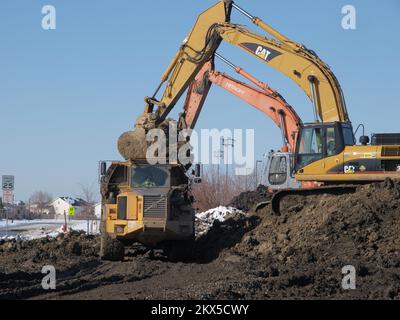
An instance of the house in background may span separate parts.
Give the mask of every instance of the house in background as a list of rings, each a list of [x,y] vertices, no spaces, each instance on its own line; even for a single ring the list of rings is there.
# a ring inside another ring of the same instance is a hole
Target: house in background
[[[49,205],[40,205],[36,203],[31,203],[27,205],[27,207],[29,212],[35,215],[50,215],[52,212],[51,204]]]
[[[101,219],[101,215],[102,205],[101,203],[97,203],[95,206],[95,210],[94,210],[96,218]]]
[[[82,199],[78,198],[66,197],[59,197],[52,202],[51,205],[54,209],[54,210],[56,217],[64,216],[64,213],[68,215],[69,210],[71,207],[75,208],[75,216],[79,216],[84,210],[88,205],[88,203]]]

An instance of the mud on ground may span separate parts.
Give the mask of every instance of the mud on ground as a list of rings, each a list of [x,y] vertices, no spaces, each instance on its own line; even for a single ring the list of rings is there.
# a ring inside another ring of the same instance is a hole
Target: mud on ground
[[[124,262],[101,262],[97,256],[99,239],[75,233],[65,238],[17,243],[0,243],[0,298],[61,299],[296,299],[400,299],[400,184],[389,180],[384,183],[363,186],[354,194],[336,196],[324,195],[309,197],[292,197],[280,216],[273,215],[268,207],[257,214],[233,215],[224,223],[216,222],[209,232],[197,240],[192,256],[184,261],[173,262],[160,251],[151,252],[140,246],[129,249]],[[41,289],[41,267],[47,264],[53,264],[57,270],[57,290],[49,293]],[[342,289],[342,267],[353,264],[357,272],[357,290],[346,291]]]

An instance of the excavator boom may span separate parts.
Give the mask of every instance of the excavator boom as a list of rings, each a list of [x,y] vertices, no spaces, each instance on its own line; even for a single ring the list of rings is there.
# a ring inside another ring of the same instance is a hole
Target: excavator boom
[[[209,90],[211,84],[217,85],[267,115],[281,130],[283,138],[283,144],[282,151],[288,151],[287,143],[291,149],[289,151],[294,152],[296,144],[298,133],[302,123],[300,118],[291,106],[287,104],[283,97],[277,92],[264,83],[256,79],[240,67],[235,66],[225,59],[218,55],[222,59],[233,67],[235,71],[259,87],[259,89],[255,88],[250,85],[235,79],[224,73],[218,72],[214,70],[214,63],[210,61],[206,63],[196,77],[189,90],[184,107],[184,114],[185,124],[182,128],[194,128]]]
[[[327,65],[318,58],[316,54],[303,47],[295,47],[264,36],[258,35],[243,27],[227,23],[219,26],[217,31],[225,41],[244,50],[270,66],[276,69],[294,81],[306,94],[314,104],[314,108],[318,116],[317,120],[324,122],[331,122],[335,121],[344,122],[349,122],[349,119],[341,88],[336,78]]]
[[[341,88],[335,76],[328,66],[312,51],[301,45],[287,38],[260,19],[251,15],[232,1],[222,0],[199,16],[191,32],[177,53],[162,77],[161,83],[152,97],[146,99],[147,104],[145,112],[149,113],[153,112],[154,106],[158,106],[157,113],[157,124],[163,122],[184,92],[190,85],[204,65],[214,54],[223,40],[246,51],[277,70],[291,79],[304,91],[314,104],[315,119],[324,122],[350,122]],[[276,39],[254,33],[248,29],[230,22],[230,18],[232,7],[250,18],[253,23]],[[160,100],[155,99],[164,82],[168,82]]]
[[[159,117],[159,122],[163,121],[175,105],[196,75],[202,67],[211,57],[217,49],[223,39],[213,30],[218,24],[229,22],[231,10],[231,1],[221,1],[199,15],[199,16],[192,30],[178,51],[162,77],[161,83],[154,94],[151,98],[146,98],[148,112],[153,112],[153,105],[158,105],[160,110],[158,111]],[[160,101],[156,101],[155,97],[165,82],[167,82],[166,88]]]

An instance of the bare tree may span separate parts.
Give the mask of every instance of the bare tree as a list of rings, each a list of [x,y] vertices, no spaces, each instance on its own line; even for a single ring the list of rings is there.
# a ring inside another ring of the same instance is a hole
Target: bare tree
[[[93,185],[88,186],[90,185],[79,184],[81,189],[80,198],[85,201],[82,212],[82,217],[86,219],[93,218],[94,216],[95,198],[93,189]]]
[[[202,182],[193,186],[193,194],[196,201],[195,208],[202,211],[214,208],[222,205],[225,206],[229,204],[233,198],[242,192],[256,189],[256,177],[254,173],[247,176],[238,176],[231,174],[226,177],[225,173],[221,174],[217,166],[211,166],[202,171]]]
[[[53,200],[52,195],[46,192],[42,191],[35,191],[31,196],[29,200],[30,206],[31,206],[30,210],[34,211],[33,212],[41,215],[46,213],[46,210],[48,213],[50,202],[51,204],[52,198]]]

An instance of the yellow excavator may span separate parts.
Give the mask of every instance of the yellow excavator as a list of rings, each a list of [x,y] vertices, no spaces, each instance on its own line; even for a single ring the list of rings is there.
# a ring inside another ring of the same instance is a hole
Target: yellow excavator
[[[221,1],[201,15],[188,39],[183,45],[162,78],[162,83],[168,81],[163,97],[159,101],[154,98],[147,98],[147,110],[152,113],[154,106],[158,106],[156,113],[159,121],[163,121],[175,104],[177,99],[200,69],[214,54],[221,40],[225,41],[244,50],[296,82],[312,101],[315,112],[315,121],[311,124],[302,126],[296,150],[295,167],[297,181],[318,181],[322,183],[337,182],[383,181],[387,178],[400,178],[400,148],[398,136],[391,134],[382,134],[377,136],[380,142],[369,146],[369,137],[361,137],[361,145],[356,145],[353,129],[348,114],[344,97],[339,83],[330,68],[311,50],[287,38],[258,18],[253,16],[231,1]],[[230,12],[233,7],[249,18],[256,25],[275,38],[256,34],[242,26],[230,23]]]
[[[118,149],[127,162],[113,162],[108,169],[105,163],[100,164],[102,184],[103,208],[102,248],[113,248],[110,239],[122,241],[140,241],[151,244],[170,239],[190,239],[193,235],[193,213],[190,209],[191,199],[188,189],[187,167],[178,163],[169,163],[163,167],[149,165],[146,156],[146,133],[152,129],[166,126],[168,115],[183,94],[191,85],[201,70],[214,56],[221,42],[225,41],[242,49],[262,62],[274,68],[291,79],[306,93],[313,105],[315,120],[310,124],[302,124],[299,130],[296,147],[284,171],[280,165],[278,172],[271,173],[271,185],[277,189],[291,176],[304,188],[282,190],[274,196],[273,210],[279,211],[279,202],[285,195],[297,192],[306,194],[314,192],[351,192],[356,184],[400,178],[400,134],[382,134],[374,136],[369,146],[369,138],[363,135],[360,139],[361,145],[356,145],[355,136],[347,111],[344,97],[339,83],[330,68],[311,50],[287,38],[260,19],[250,14],[232,1],[225,0],[217,3],[200,15],[191,31],[162,77],[162,81],[153,95],[146,98],[145,113],[136,121],[135,130],[122,135],[118,143]],[[231,13],[234,8],[267,33],[262,35],[253,32],[243,26],[231,23]],[[200,79],[204,85],[198,101],[199,107],[204,103],[211,84],[207,79]],[[164,92],[158,100],[157,95],[165,84]],[[180,179],[171,179],[178,171]],[[166,178],[156,182],[158,176]],[[318,188],[306,188],[317,184]]]

